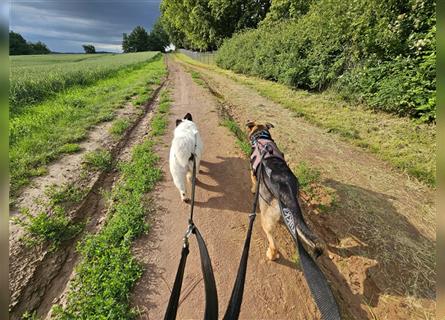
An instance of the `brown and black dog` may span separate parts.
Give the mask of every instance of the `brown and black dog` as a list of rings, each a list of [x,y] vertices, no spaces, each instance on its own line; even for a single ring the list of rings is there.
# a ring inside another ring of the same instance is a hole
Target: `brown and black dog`
[[[272,233],[281,216],[282,216],[289,230],[295,241],[297,241],[297,237],[304,243],[313,250],[315,255],[321,255],[324,246],[319,240],[311,231],[304,220],[298,200],[299,190],[299,185],[298,180],[288,166],[283,155],[278,149],[269,132],[273,125],[269,123],[258,123],[254,121],[249,121],[246,125],[249,139],[252,147],[251,164],[252,193],[255,193],[256,189],[257,177],[260,176],[259,199],[259,203],[261,215],[261,223],[268,239],[269,245],[266,253],[267,259],[274,260],[279,258],[279,251],[274,240]],[[265,152],[264,158],[260,162],[262,153]]]

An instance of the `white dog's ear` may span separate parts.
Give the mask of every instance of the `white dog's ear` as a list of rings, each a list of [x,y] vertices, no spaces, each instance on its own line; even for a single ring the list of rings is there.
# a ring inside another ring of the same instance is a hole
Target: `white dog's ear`
[[[176,119],[176,127],[180,124],[182,123],[182,119]]]
[[[266,124],[267,129],[275,128],[274,127],[274,125],[270,123],[266,123],[265,126]]]
[[[192,116],[190,113],[187,113],[184,117],[184,119],[191,121],[193,121]]]
[[[249,129],[252,129],[255,125],[255,121],[250,121],[249,119],[246,123],[246,127]]]

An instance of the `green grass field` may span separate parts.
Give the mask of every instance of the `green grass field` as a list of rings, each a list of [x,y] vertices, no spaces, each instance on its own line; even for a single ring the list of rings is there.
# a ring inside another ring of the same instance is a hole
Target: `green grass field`
[[[160,53],[155,52],[139,52],[141,53],[118,54],[58,54],[44,55],[10,56],[10,90],[9,94],[10,116],[14,117],[19,113],[26,109],[31,105],[41,101],[59,92],[75,85],[90,85],[101,79],[114,75],[124,68],[136,69]]]
[[[9,124],[10,189],[12,196],[22,186],[26,185],[31,177],[44,174],[48,163],[63,154],[79,149],[76,144],[87,136],[88,130],[95,124],[113,119],[115,109],[123,105],[130,98],[136,96],[138,101],[147,101],[152,93],[151,84],[159,84],[166,71],[161,55],[149,52],[135,55],[131,54],[117,56],[121,64],[119,70],[113,55],[100,56],[98,59],[86,57],[86,61],[97,61],[92,64],[97,66],[98,70],[115,70],[96,73],[97,79],[93,84],[87,86],[75,85],[57,94],[51,91],[46,95],[52,95],[52,97],[29,107],[11,117]],[[73,67],[72,75],[82,70],[88,74],[84,77],[94,77],[94,71],[90,72],[85,64],[80,67]],[[44,67],[50,57],[34,57],[41,62],[40,67]],[[36,86],[42,90],[48,82],[36,82]],[[62,63],[65,67],[73,63],[73,58],[81,55],[72,55],[71,62]],[[57,65],[48,65],[48,70],[57,70]],[[32,69],[30,79],[33,79],[36,69]],[[133,61],[132,68],[127,68],[129,61]],[[108,77],[98,80],[99,77],[103,77],[108,72]],[[28,58],[21,62],[26,65],[25,60],[29,64]],[[57,72],[53,74],[57,78]],[[64,60],[57,55],[58,59]],[[133,103],[137,105],[143,103]],[[24,95],[29,94],[25,91]]]

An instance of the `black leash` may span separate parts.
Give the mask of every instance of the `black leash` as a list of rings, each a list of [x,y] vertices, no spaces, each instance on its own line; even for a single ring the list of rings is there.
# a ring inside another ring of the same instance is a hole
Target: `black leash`
[[[218,301],[215,281],[211,262],[205,242],[193,221],[193,217],[195,197],[196,173],[196,162],[195,155],[193,155],[192,195],[191,200],[191,208],[188,228],[184,236],[184,241],[181,253],[181,257],[168,305],[164,319],[167,320],[172,320],[176,319],[177,312],[184,273],[187,257],[189,253],[189,238],[192,233],[195,234],[199,249],[201,261],[201,267],[203,275],[205,288],[206,304],[205,308],[204,319],[218,319]]]
[[[256,209],[258,204],[259,196],[259,190],[262,172],[262,161],[266,153],[267,152],[263,152],[261,156],[261,160],[258,169],[258,175],[256,189],[252,211],[249,215],[249,225],[246,237],[242,254],[239,265],[238,271],[236,279],[234,286],[232,290],[231,297],[223,319],[226,320],[233,320],[238,319],[242,302],[247,267],[248,257],[250,246],[251,238],[253,227],[254,222],[256,217]]]

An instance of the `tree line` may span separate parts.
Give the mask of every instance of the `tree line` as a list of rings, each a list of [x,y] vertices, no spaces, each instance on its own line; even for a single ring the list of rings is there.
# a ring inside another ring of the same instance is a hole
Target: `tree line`
[[[12,31],[9,31],[9,55],[19,55],[42,54],[47,54],[51,53],[46,44],[39,41],[35,43],[29,42],[24,39],[20,34]]]
[[[162,26],[161,22],[157,21],[153,26],[151,32],[147,32],[142,26],[138,26],[134,28],[130,34],[123,33],[122,50],[126,53],[130,52],[153,51],[159,51],[163,52],[166,47],[170,44],[169,36],[168,35]]]
[[[259,22],[263,20],[269,10],[271,4],[271,0],[172,0],[162,0],[160,8],[161,10],[161,22],[172,42],[177,46],[183,48],[202,51],[215,50],[221,45],[223,40],[229,37],[234,33],[247,28],[255,28]]]

